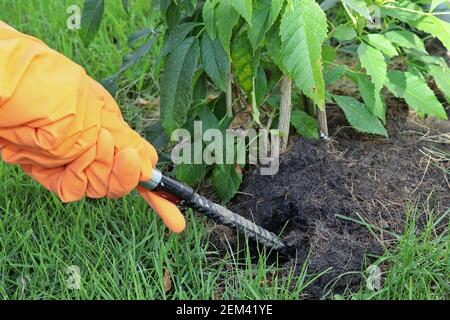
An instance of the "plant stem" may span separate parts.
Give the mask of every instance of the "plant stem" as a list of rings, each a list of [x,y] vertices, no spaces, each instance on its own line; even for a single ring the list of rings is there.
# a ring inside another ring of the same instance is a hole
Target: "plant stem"
[[[327,119],[325,106],[323,110],[320,110],[320,108],[317,108],[317,117],[318,123],[319,135],[320,139],[327,140],[329,137],[328,132]]]
[[[281,80],[280,89],[280,107],[279,128],[280,132],[282,141],[281,146],[281,152],[284,152],[287,147],[288,142],[290,125],[291,111],[292,102],[291,99],[291,89],[292,83],[288,76],[284,75]]]

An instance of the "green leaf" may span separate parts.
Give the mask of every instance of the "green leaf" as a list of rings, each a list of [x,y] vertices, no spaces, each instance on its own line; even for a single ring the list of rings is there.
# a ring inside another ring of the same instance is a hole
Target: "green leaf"
[[[345,5],[352,10],[356,12],[365,18],[371,20],[371,18],[369,10],[364,0],[341,0],[344,5]]]
[[[255,78],[253,78],[252,90],[251,94],[252,112],[252,117],[255,122],[261,127],[262,125],[260,120],[261,116],[260,110],[259,109],[257,105],[256,90]]]
[[[125,56],[123,60],[123,63],[119,72],[123,72],[130,67],[140,61],[150,50],[154,43],[156,39],[156,36],[154,36],[151,38],[144,44],[140,47],[132,54]]]
[[[168,30],[170,30],[176,26],[179,25],[181,18],[181,13],[180,11],[177,3],[173,1],[170,1],[170,3],[168,7],[164,18],[167,26]]]
[[[384,85],[386,81],[387,64],[382,53],[378,50],[362,42],[358,48],[358,54],[361,64],[366,70],[367,74],[369,74],[374,85],[374,94],[375,104],[374,108],[373,113],[384,122],[385,120],[385,107],[383,103],[379,94]]]
[[[109,77],[105,78],[100,81],[101,85],[114,97],[117,91],[117,80],[119,79],[120,75],[121,74],[117,73]]]
[[[161,13],[163,17],[165,17],[167,13],[167,11],[169,7],[172,3],[172,0],[159,0],[159,8]]]
[[[201,181],[204,177],[206,172],[206,168],[204,164],[185,164],[184,163],[176,165],[175,169],[175,173],[176,179],[185,183],[191,186]],[[193,146],[190,147],[193,149]]]
[[[205,131],[211,129],[218,129],[220,128],[220,124],[216,116],[207,105],[203,105],[198,114],[199,120],[203,121],[202,122],[202,127],[204,132]]]
[[[325,43],[324,44],[322,48],[322,57],[323,61],[332,63],[335,61],[337,54],[336,48],[333,47]]]
[[[259,66],[255,80],[255,95],[256,103],[259,107],[264,100],[266,95],[267,89],[267,79],[266,74],[263,67]]]
[[[285,0],[272,0],[271,3],[271,8],[268,21],[268,28],[270,29],[274,24],[277,20],[283,7]]]
[[[447,68],[447,63],[443,57],[434,56],[430,55],[427,52],[426,54],[421,51],[419,51],[415,49],[404,49],[404,50],[407,55],[410,61],[417,63],[419,60],[424,67],[425,67],[429,65],[437,65],[443,68]]]
[[[135,32],[128,37],[128,39],[127,43],[129,47],[133,46],[133,44],[134,44],[141,39],[146,37],[153,33],[153,30],[152,30],[148,28],[145,28]]]
[[[284,69],[287,71],[297,86],[318,105],[321,110],[325,105],[325,86],[322,74],[322,63],[321,59],[322,45],[327,36],[327,22],[325,14],[317,3],[313,0],[292,0],[293,6],[287,5],[282,20],[280,28],[280,34],[282,42],[282,46],[281,50]]]
[[[254,66],[254,60],[253,51],[251,46],[245,35],[242,35],[233,43],[231,56],[232,58],[232,72],[239,86],[250,96],[253,88],[253,79],[256,73]]]
[[[153,124],[146,128],[144,132],[144,136],[146,140],[150,141],[157,151],[158,151],[164,148],[169,144],[170,140],[169,136],[167,134],[162,127],[161,119],[157,121],[157,122]]]
[[[342,96],[332,96],[335,101],[344,112],[347,119],[351,125],[353,127],[358,131],[368,133],[380,135],[387,137],[388,135],[386,130],[383,126],[379,119],[378,119],[373,115],[369,112],[365,105],[358,101],[352,97]]]
[[[318,139],[319,137],[317,124],[317,120],[311,117],[306,113],[302,111],[298,110],[294,110],[291,114],[291,124],[295,127],[298,134],[308,139]]]
[[[438,38],[447,49],[450,50],[450,24],[440,19],[435,16],[431,16],[427,15],[422,17],[413,23],[411,24],[418,29],[428,33],[437,38]]]
[[[281,39],[279,33],[279,26],[277,22],[267,33],[266,36],[266,43],[265,45],[268,53],[273,62],[281,69],[282,65],[281,46]]]
[[[87,48],[94,38],[100,27],[104,12],[104,0],[85,0],[84,3],[83,10],[81,18],[81,27],[80,36],[83,43]]]
[[[360,94],[365,104],[370,112],[375,115],[374,111],[375,109],[375,87],[368,76],[364,74],[356,74],[352,76],[352,80],[353,80],[357,83]]]
[[[440,90],[446,99],[449,104],[450,102],[450,72],[448,68],[444,69],[440,67],[434,65],[430,65],[428,68],[430,73],[433,77],[435,81],[437,86]]]
[[[201,50],[202,62],[204,69],[207,74],[211,79],[216,86],[221,90],[225,92],[227,84],[227,75],[229,64],[227,55],[218,39],[212,40],[208,34],[209,33],[204,33],[202,37],[201,46]]]
[[[272,0],[255,0],[255,6],[253,12],[252,21],[252,25],[247,31],[250,42],[254,50],[258,48],[264,38],[265,34],[268,30],[270,26],[268,21],[271,8],[272,4]]]
[[[216,23],[218,32],[218,36],[226,53],[230,56],[230,44],[232,35],[232,31],[234,27],[239,21],[239,16],[237,12],[233,8],[231,4],[231,0],[222,0],[219,4],[216,11]]]
[[[345,41],[349,41],[353,39],[357,36],[357,34],[354,28],[348,25],[340,24],[342,25],[337,26],[332,33],[331,36],[338,40],[340,42]]]
[[[398,53],[396,49],[392,44],[388,38],[381,34],[369,34],[365,36],[363,36],[363,39],[389,57],[393,57],[397,55],[398,55]]]
[[[206,76],[203,70],[198,70],[192,79],[196,82],[193,88],[193,105],[195,106],[203,104],[207,99],[208,94],[207,81]]]
[[[252,25],[252,0],[231,0],[232,5],[237,12],[245,19],[250,26]]]
[[[389,3],[389,7],[385,6],[381,6],[381,12],[383,15],[387,15],[406,23],[412,23],[418,19],[422,16],[422,9],[415,4],[411,3],[408,1],[403,1],[399,3],[393,2]]]
[[[266,34],[276,21],[284,4],[284,0],[255,0],[254,5],[252,19],[252,23],[251,27],[247,30],[248,36],[254,50],[255,50],[260,46],[264,39]]]
[[[184,10],[186,13],[188,17],[192,17],[192,16],[195,11],[195,5],[194,1],[190,0],[183,0],[184,6]]]
[[[175,175],[177,179],[191,186],[201,181],[204,177],[206,173],[206,165],[202,163],[203,164],[196,164],[194,159],[202,159],[203,155],[203,148],[199,148],[198,153],[196,153],[196,148],[194,147],[194,143],[192,143],[189,148],[190,152],[190,163],[185,163],[177,164],[175,167]],[[186,150],[182,151],[185,152]]]
[[[324,80],[326,85],[329,85],[340,79],[346,72],[348,68],[344,65],[335,65],[337,66],[330,67],[326,67],[324,71]]]
[[[236,169],[236,165],[216,165],[213,170],[212,177],[213,188],[222,201],[227,202],[232,199],[239,189],[242,182],[242,174]]]
[[[450,23],[444,21],[433,15],[423,14],[421,7],[408,1],[402,1],[404,2],[390,4],[392,8],[382,7],[382,13],[398,19],[422,31],[426,32],[439,39],[448,50],[450,50]]]
[[[356,80],[360,94],[365,104],[371,113],[374,114],[375,106],[375,88],[369,77],[369,76],[363,74],[360,74],[356,75]]]
[[[124,9],[127,14],[129,14],[129,0],[122,0],[122,4]]]
[[[165,130],[169,135],[174,130],[180,128],[186,121],[188,112],[192,98],[192,79],[194,75],[199,55],[199,46],[197,38],[191,37],[186,39],[175,48],[168,56],[161,79],[160,87],[161,89],[161,113],[162,123]]]
[[[320,5],[321,7],[325,12],[332,8],[333,8],[341,1],[337,0],[323,0]]]
[[[174,48],[178,46],[187,36],[195,27],[200,25],[200,23],[188,22],[187,23],[183,23],[178,25],[172,29],[171,30],[167,38],[161,51],[161,56],[165,56],[174,50]]]
[[[390,40],[393,43],[401,47],[406,48],[413,48],[425,53],[427,53],[423,41],[415,34],[409,31],[405,30],[395,30],[393,31],[389,31],[384,34],[386,38]]]
[[[406,71],[407,72],[414,75],[414,76],[419,77],[422,81],[426,81],[426,80],[422,73],[416,66],[410,65],[409,65]]]
[[[215,39],[217,34],[217,28],[215,22],[215,14],[214,10],[217,3],[217,1],[206,0],[204,4],[202,9],[202,13],[203,21],[205,24],[206,29],[209,35],[212,39]]]
[[[197,150],[194,142],[189,146],[188,150],[183,150],[183,152],[190,151],[189,163],[185,163],[177,164],[175,168],[175,174],[177,179],[182,181],[186,183],[191,186],[201,181],[204,177],[206,173],[206,165],[203,163],[198,164],[198,160],[203,159],[203,154],[204,146],[201,141],[202,147]],[[202,122],[203,130],[207,130],[213,127],[217,129],[218,122],[214,115],[210,116],[211,115],[204,111],[208,109],[205,105],[200,111],[199,117]],[[201,139],[201,137],[198,137],[194,139]],[[212,112],[208,110],[210,114]],[[192,134],[193,138],[195,136]],[[181,156],[185,156],[184,154]]]
[[[394,71],[390,71],[388,74],[388,80],[386,84],[387,87],[396,97],[405,99],[406,103],[420,114],[427,114],[442,119],[447,119],[446,113],[443,107],[434,95],[433,91],[429,88],[424,80],[408,72]]]
[[[367,75],[361,74],[357,74],[355,77],[361,96],[364,102],[368,109],[372,114],[376,116],[376,105],[377,101],[381,101],[383,110],[386,110],[386,105],[383,97],[380,93],[375,92],[375,87]],[[378,96],[376,101],[375,96]]]
[[[383,55],[380,51],[362,42],[358,48],[358,56],[362,66],[371,77],[371,79],[375,86],[381,88],[386,81],[386,75],[387,65]]]

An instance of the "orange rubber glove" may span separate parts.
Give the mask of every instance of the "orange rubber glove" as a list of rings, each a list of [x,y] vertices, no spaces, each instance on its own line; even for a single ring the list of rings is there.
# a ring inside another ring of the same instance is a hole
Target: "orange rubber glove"
[[[23,170],[49,190],[55,193],[65,202],[77,201],[85,196],[93,198],[107,197],[114,199],[124,196],[137,187],[139,182],[151,178],[152,168],[158,162],[158,156],[152,145],[142,138],[126,124],[114,99],[103,87],[87,75],[83,68],[48,47],[38,39],[22,34],[0,21],[0,144],[1,156],[6,163],[19,164]],[[177,233],[182,232],[185,227],[185,219],[175,205],[153,193],[138,187],[138,191],[162,219],[170,230]]]

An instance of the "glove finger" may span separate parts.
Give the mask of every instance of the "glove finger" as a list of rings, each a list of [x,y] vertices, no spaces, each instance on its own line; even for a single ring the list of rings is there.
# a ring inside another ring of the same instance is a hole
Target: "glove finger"
[[[0,150],[6,146],[7,146],[8,142],[4,139],[0,138]],[[1,157],[1,153],[0,155]]]
[[[138,185],[141,171],[141,167],[139,155],[136,149],[129,147],[123,149],[115,155],[113,166],[109,181],[109,187],[107,197],[113,199],[121,198],[131,192]]]
[[[99,132],[96,155],[95,161],[85,170],[86,175],[88,178],[89,183],[86,191],[86,195],[91,198],[101,198],[106,196],[108,192],[108,184],[113,165],[114,155],[114,142],[111,136],[107,130],[101,129]]]
[[[116,149],[121,150],[128,148],[132,148],[138,151],[140,159],[141,180],[146,180],[151,178],[153,168],[158,161],[158,156],[154,147],[147,141],[141,137],[138,133],[133,130],[124,122],[118,119],[117,115],[106,111],[104,111],[102,115],[103,123],[103,127],[110,133],[113,138]]]
[[[73,161],[78,157],[60,157],[52,155],[45,151],[40,152],[30,148],[25,148],[17,145],[13,143],[6,143],[2,148],[2,158],[4,162],[12,164],[20,164],[36,166],[44,166],[47,168],[54,168],[66,165],[72,161]],[[87,151],[88,150],[83,150],[83,153]]]
[[[26,165],[20,164],[20,166],[24,172],[35,180],[43,186],[48,190],[59,195],[58,192],[58,186],[62,176],[64,172],[64,167],[51,168],[47,168],[39,166],[30,165]]]
[[[72,202],[77,201],[84,197],[88,184],[88,178],[85,172],[86,168],[92,163],[95,158],[95,149],[92,149],[85,153],[73,162],[64,167],[49,168],[36,165],[27,165],[21,164],[23,170],[46,188],[51,191],[57,194],[63,202]]]
[[[138,187],[138,191],[145,200],[154,210],[163,221],[165,225],[169,228],[169,230],[175,233],[181,233],[185,229],[186,225],[185,219],[179,210],[176,205],[152,192],[149,191],[141,187]]]

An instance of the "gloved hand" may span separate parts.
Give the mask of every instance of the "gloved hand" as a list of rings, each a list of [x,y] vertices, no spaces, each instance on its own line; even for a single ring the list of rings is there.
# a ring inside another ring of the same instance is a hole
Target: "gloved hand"
[[[106,197],[114,199],[124,196],[137,187],[139,182],[151,178],[152,168],[158,162],[158,156],[152,145],[142,138],[126,124],[114,99],[105,89],[86,74],[83,68],[48,47],[38,39],[22,34],[0,21],[0,144],[1,156],[5,162],[20,165],[25,172],[51,191],[55,193],[65,202],[77,201],[85,196],[96,198]],[[185,229],[185,220],[175,205],[153,193],[138,187],[139,192],[162,219],[171,231],[178,233]]]

